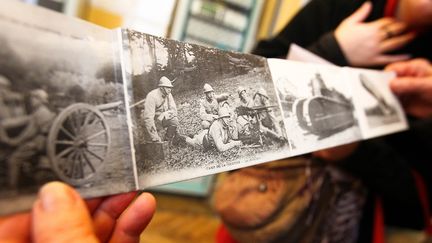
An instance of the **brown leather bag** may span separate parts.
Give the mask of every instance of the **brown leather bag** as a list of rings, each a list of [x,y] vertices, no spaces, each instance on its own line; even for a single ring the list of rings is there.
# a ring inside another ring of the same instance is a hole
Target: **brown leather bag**
[[[235,239],[241,242],[272,242],[282,235],[288,232],[292,227],[307,210],[314,194],[320,188],[323,178],[320,174],[322,170],[309,166],[309,158],[298,157],[247,168],[238,170],[229,174],[225,180],[216,188],[214,198],[214,206],[227,228]]]
[[[239,242],[267,243],[272,242],[303,243],[326,242],[355,242],[365,194],[364,189],[359,181],[336,168],[319,163],[312,163],[309,158],[298,157],[238,170],[228,175],[215,190],[214,200],[214,206],[232,237]]]

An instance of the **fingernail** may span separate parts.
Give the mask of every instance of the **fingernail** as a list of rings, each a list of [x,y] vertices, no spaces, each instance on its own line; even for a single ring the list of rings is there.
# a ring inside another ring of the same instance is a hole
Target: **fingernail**
[[[58,182],[52,182],[47,184],[42,187],[39,193],[39,198],[40,198],[43,209],[48,212],[54,212],[67,209],[71,207],[75,202],[75,197],[73,191],[63,184]]]

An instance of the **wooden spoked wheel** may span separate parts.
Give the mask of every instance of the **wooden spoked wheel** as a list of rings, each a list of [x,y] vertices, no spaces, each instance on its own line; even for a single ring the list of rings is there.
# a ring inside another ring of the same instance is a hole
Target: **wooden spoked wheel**
[[[96,108],[90,105],[82,103],[78,103],[70,106],[63,110],[56,118],[50,130],[47,143],[47,151],[53,171],[57,174],[60,179],[70,184],[77,186],[87,184],[97,173],[103,165],[109,153],[110,145],[110,130],[103,114]]]

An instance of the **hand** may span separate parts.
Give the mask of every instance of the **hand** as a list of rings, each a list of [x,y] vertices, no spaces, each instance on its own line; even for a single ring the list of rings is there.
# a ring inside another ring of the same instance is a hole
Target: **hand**
[[[358,10],[348,17],[339,25],[335,31],[335,37],[338,42],[348,61],[351,65],[361,67],[380,66],[395,62],[409,59],[410,55],[391,55],[386,53],[399,49],[415,38],[415,33],[411,32],[405,33],[407,26],[405,23],[389,18],[382,18],[372,22],[366,23],[364,22],[372,9],[372,4],[368,1],[363,4]]]
[[[359,144],[359,142],[355,142],[355,143],[348,144],[332,148],[322,150],[318,151],[312,153],[313,156],[329,162],[336,162],[345,159],[349,156],[358,148]]]
[[[167,113],[166,117],[165,118],[165,119],[170,120],[174,118],[175,116],[176,118],[176,115],[174,111],[172,110],[168,110]]]
[[[394,63],[387,66],[386,65],[385,71],[391,71],[395,72],[398,77],[425,77],[432,76],[432,66],[430,62],[428,60],[420,58],[416,58],[408,61]]]
[[[395,71],[398,77],[390,82],[390,87],[395,94],[399,97],[406,112],[411,115],[420,118],[424,118],[432,116],[432,65],[426,59],[414,59],[410,61],[396,63],[387,66],[385,70],[388,71]]]
[[[135,192],[102,198],[95,199],[87,201],[87,206],[76,191],[63,183],[54,182],[46,185],[40,190],[38,197],[33,206],[32,213],[20,214],[3,218],[0,218],[0,242],[45,242],[49,243],[54,242],[139,242],[139,236],[149,222],[155,210],[155,202],[153,197],[147,193],[142,194],[133,201],[136,194]]]

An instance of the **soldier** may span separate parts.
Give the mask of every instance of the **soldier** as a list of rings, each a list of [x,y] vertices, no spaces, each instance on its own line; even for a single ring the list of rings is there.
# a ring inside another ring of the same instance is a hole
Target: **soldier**
[[[2,76],[0,76],[0,120],[1,120],[8,117],[8,108],[5,104],[4,98],[7,93],[9,90],[11,84],[10,81],[6,78]]]
[[[9,118],[13,118],[17,116],[22,116],[26,114],[23,95],[20,94],[11,90],[11,81],[4,76],[0,75],[0,121]]]
[[[54,113],[47,107],[48,103],[48,95],[43,89],[37,89],[30,92],[30,104],[33,111],[28,120],[28,123],[26,129],[25,136],[21,136],[20,140],[25,142],[15,150],[8,159],[9,177],[9,186],[12,188],[16,188],[18,184],[20,169],[24,163],[28,162],[38,154],[45,152],[46,140],[49,131],[56,114]]]
[[[220,108],[218,118],[213,122],[209,128],[203,130],[192,138],[186,137],[186,143],[193,146],[202,146],[206,150],[214,148],[221,152],[228,150],[235,147],[241,146],[243,142],[236,140],[232,140],[237,136],[234,134],[236,130],[230,126],[230,115],[228,109],[224,108]]]
[[[254,103],[251,97],[248,96],[246,88],[240,86],[237,90],[239,97],[239,102],[236,110],[237,110],[238,114],[237,115],[236,121],[238,132],[240,136],[243,135],[248,136],[250,135],[249,126],[252,121],[253,118],[245,111],[254,106]],[[243,108],[244,112],[241,111]]]
[[[215,95],[215,93],[213,89],[208,83],[204,84],[204,90],[205,98],[200,100],[200,117],[202,120],[202,124],[201,124],[203,129],[208,129],[214,120],[218,118],[219,107],[226,107],[230,105],[227,102],[229,95],[227,94]]]
[[[261,125],[261,131],[271,137],[275,138],[279,140],[284,140],[284,137],[282,136],[282,132],[273,112],[270,108],[264,108],[266,109],[260,111],[257,118]],[[266,107],[270,105],[269,102],[269,98],[266,91],[262,88],[260,88],[255,94],[253,98],[255,107]]]
[[[143,118],[145,129],[145,138],[147,142],[161,142],[162,140],[158,132],[166,128],[166,133],[165,140],[171,141],[177,133],[178,122],[176,105],[173,97],[171,93],[172,87],[173,89],[172,81],[167,78],[168,77],[162,76],[159,81],[158,87],[147,94],[146,99],[144,103],[144,109]]]
[[[237,90],[239,97],[240,101],[240,105],[243,106],[248,107],[252,107],[254,104],[252,98],[248,96],[246,88],[239,86],[239,88]]]

